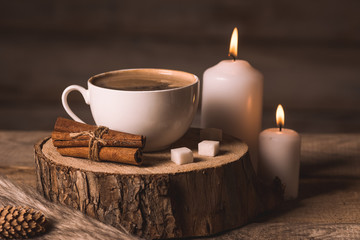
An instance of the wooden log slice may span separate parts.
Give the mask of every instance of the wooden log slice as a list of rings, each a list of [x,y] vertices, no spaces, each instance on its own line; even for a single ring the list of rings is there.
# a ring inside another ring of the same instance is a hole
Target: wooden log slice
[[[35,156],[38,190],[49,200],[67,205],[79,210],[86,214],[106,223],[119,228],[123,227],[131,233],[149,239],[186,237],[193,236],[206,236],[238,227],[247,223],[260,213],[268,209],[274,208],[282,199],[281,183],[277,182],[270,186],[266,186],[259,182],[251,166],[247,145],[239,140],[227,135],[223,136],[219,155],[215,157],[206,157],[197,155],[197,145],[199,141],[199,129],[190,129],[188,133],[172,147],[186,146],[193,150],[195,163],[183,165],[177,165],[170,160],[170,150],[144,154],[144,163],[141,167],[105,162],[93,162],[86,159],[63,157],[56,150],[50,138],[45,139],[35,146]]]

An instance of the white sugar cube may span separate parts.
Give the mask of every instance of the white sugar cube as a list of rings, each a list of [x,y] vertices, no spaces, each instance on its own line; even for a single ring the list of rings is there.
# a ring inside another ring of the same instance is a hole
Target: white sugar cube
[[[219,147],[220,145],[219,141],[218,141],[205,140],[199,143],[198,144],[198,154],[200,155],[207,156],[211,156],[213,157],[217,155],[219,151]]]
[[[222,131],[221,129],[213,128],[204,128],[206,129],[201,129],[200,134],[200,140],[208,140],[221,141],[222,139]]]
[[[184,147],[180,147],[182,148],[171,149],[171,161],[175,162],[176,164],[180,165],[193,162],[193,155],[192,151],[188,148]]]

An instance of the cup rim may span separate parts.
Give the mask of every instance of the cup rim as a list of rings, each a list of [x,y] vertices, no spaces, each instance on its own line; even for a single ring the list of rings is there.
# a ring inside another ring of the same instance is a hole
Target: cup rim
[[[131,68],[127,69],[123,69],[110,71],[97,74],[93,76],[88,79],[88,84],[95,88],[102,89],[110,91],[122,92],[131,93],[142,93],[149,92],[147,93],[162,92],[167,92],[174,91],[191,87],[199,83],[199,78],[194,74],[187,72],[179,70],[166,69],[158,68]],[[178,72],[188,74],[192,76],[195,80],[194,82],[190,84],[185,86],[168,89],[156,90],[146,90],[132,91],[128,90],[114,89],[102,87],[96,85],[92,83],[93,80],[97,78],[105,76],[111,74],[115,74],[120,72],[133,71],[138,71],[138,70],[142,71],[143,70],[166,71],[164,72]]]

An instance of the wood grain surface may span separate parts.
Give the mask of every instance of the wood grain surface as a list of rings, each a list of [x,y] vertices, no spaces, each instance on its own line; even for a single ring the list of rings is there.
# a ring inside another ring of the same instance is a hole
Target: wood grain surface
[[[329,239],[359,239],[360,231],[360,134],[302,134],[302,154],[300,176],[299,198],[294,201],[286,202],[279,211],[268,212],[260,216],[252,223],[240,228],[209,238],[210,239]],[[19,183],[27,183],[31,188],[35,186],[36,179],[35,174],[30,173],[35,170],[33,155],[33,144],[44,137],[49,136],[51,132],[25,132],[4,131],[0,133],[0,173]]]
[[[0,131],[0,174],[5,175],[10,179],[18,183],[27,185],[30,187],[35,188],[36,186],[35,167],[34,163],[33,148],[34,144],[46,136],[50,136],[51,132],[39,131]]]

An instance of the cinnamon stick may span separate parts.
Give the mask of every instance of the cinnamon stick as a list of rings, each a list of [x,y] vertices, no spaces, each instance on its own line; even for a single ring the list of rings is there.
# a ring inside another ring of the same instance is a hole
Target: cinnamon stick
[[[113,147],[129,147],[142,148],[145,142],[143,136],[135,135],[129,137],[123,134],[125,133],[117,134],[112,135],[108,134],[104,134],[101,139],[105,141],[104,146]],[[89,141],[90,137],[89,135],[81,135],[74,137],[72,137],[70,132],[62,132],[52,131],[52,137],[53,143],[55,147],[83,147],[88,146]]]
[[[90,139],[90,135],[81,135],[74,137],[69,133],[79,133],[87,131],[95,131],[97,128],[97,126],[88,125],[64,118],[59,117],[56,122],[53,130],[52,137],[53,143],[55,147],[84,147],[88,145]],[[132,147],[139,148],[144,148],[146,139],[144,136],[132,134],[111,130],[109,130],[108,133],[103,134],[102,137],[105,143],[104,146]]]
[[[130,164],[135,165],[142,165],[142,153],[141,149],[137,148],[133,148],[111,147],[102,147],[99,152],[99,159],[102,161],[106,161],[122,163]],[[89,151],[89,147],[69,147],[67,148],[57,148],[57,150],[60,154],[64,156],[84,158],[88,158]]]

